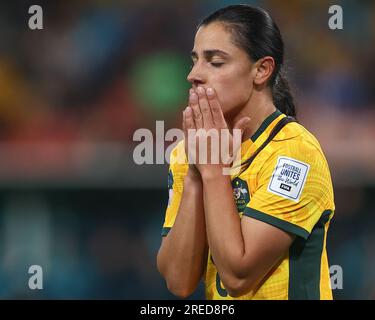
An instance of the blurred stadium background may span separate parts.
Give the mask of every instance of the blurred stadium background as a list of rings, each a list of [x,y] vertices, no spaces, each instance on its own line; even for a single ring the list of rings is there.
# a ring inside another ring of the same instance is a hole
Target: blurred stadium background
[[[2,1],[0,5],[0,287],[0,298],[44,298],[172,299],[156,269],[156,258],[167,199],[167,165],[135,166],[131,153],[135,145],[131,138],[137,128],[155,129],[155,120],[165,120],[166,128],[179,127],[189,85],[185,79],[189,69],[195,26],[202,17],[217,8],[239,2],[231,1],[150,1]],[[265,0],[261,1],[241,1],[268,8],[279,25],[285,40],[288,72],[298,101],[299,120],[318,137],[330,163],[335,187],[336,213],[329,232],[328,249],[331,264],[343,267],[343,290],[334,290],[335,299],[375,299],[375,293],[375,67],[375,1],[287,1]],[[328,7],[334,4],[342,5],[344,12],[344,30],[331,31],[328,27]],[[33,264],[42,265],[44,273],[44,289],[33,291],[28,288],[28,267]],[[44,16],[44,30],[28,29],[28,9],[31,4],[42,5]],[[204,298],[201,286],[192,298]]]

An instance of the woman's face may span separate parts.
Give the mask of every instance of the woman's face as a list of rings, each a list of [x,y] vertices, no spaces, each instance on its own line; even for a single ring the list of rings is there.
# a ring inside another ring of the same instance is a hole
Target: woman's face
[[[245,51],[232,43],[232,35],[227,31],[222,23],[218,22],[214,22],[210,24],[199,28],[196,34],[192,54],[193,66],[191,71],[187,78],[192,84],[194,88],[201,86],[205,88],[211,87],[215,89],[224,114],[225,115],[234,115],[242,109],[248,101],[251,95],[253,88],[253,82],[254,74],[251,62]]]

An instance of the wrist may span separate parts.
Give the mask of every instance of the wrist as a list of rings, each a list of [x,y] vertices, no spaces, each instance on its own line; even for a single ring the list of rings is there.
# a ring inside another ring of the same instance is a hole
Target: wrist
[[[202,181],[204,182],[207,181],[207,182],[211,181],[215,181],[219,180],[224,179],[228,176],[224,174],[224,167],[219,165],[211,165],[200,171]]]
[[[201,186],[202,184],[202,179],[200,174],[198,170],[190,165],[184,180],[184,184],[187,184],[188,186],[192,185],[193,186]]]
[[[199,172],[195,166],[190,164],[187,172],[186,177],[187,177],[195,182],[200,182],[202,181],[200,172]]]

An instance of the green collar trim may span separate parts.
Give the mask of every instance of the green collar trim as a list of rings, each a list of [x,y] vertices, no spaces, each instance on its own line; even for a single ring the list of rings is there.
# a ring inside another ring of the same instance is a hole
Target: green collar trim
[[[270,115],[265,119],[257,130],[250,139],[254,142],[255,142],[258,137],[262,134],[273,121],[283,113],[277,109],[275,112]]]

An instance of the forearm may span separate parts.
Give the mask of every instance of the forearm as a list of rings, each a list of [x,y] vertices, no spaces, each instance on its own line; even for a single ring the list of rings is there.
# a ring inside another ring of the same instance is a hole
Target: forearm
[[[241,271],[241,262],[245,254],[245,250],[244,241],[242,236],[241,223],[240,217],[234,202],[230,176],[220,174],[214,177],[207,177],[203,178],[204,200],[204,207],[208,241],[211,253],[224,283],[226,278],[232,278],[237,276]]]
[[[228,176],[219,175],[215,177],[203,178],[204,202],[204,207],[206,222],[207,237],[212,256],[223,283],[228,292],[232,296],[239,296],[247,292],[256,286],[285,254],[293,241],[294,236],[284,231],[256,219],[241,221],[234,202],[230,177]]]
[[[207,256],[207,244],[203,206],[202,183],[199,176],[199,181],[188,174],[185,178],[182,197],[178,213],[174,224],[168,235],[164,239],[158,255],[158,266],[159,270],[166,280],[169,288],[172,292],[181,295],[189,295],[185,292],[194,290],[202,276]],[[182,291],[186,293],[179,294]]]

